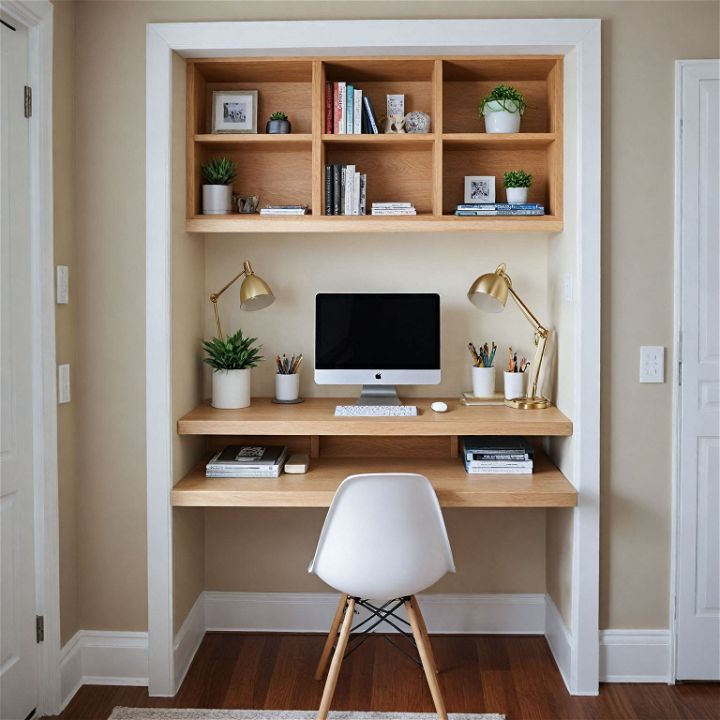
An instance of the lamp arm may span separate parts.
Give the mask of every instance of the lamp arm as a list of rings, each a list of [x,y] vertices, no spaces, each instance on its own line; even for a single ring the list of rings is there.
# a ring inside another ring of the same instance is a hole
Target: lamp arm
[[[245,266],[242,271],[238,274],[219,291],[216,293],[210,293],[210,300],[213,306],[214,313],[218,335],[224,342],[224,337],[220,321],[218,305],[219,297],[241,277],[248,274],[248,270]]]

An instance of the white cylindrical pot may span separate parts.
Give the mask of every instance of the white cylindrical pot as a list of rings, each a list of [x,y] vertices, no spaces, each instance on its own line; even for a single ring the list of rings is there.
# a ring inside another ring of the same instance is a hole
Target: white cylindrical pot
[[[222,214],[230,214],[232,205],[232,185],[203,185],[203,214],[217,215]]]
[[[528,187],[506,187],[506,194],[507,202],[513,204],[522,204],[527,203],[528,195]]]
[[[473,395],[476,397],[492,397],[495,393],[495,367],[472,367],[472,377]]]
[[[504,395],[506,399],[513,399],[523,397],[525,396],[525,373],[517,372],[510,372],[504,371]]]
[[[251,398],[251,369],[223,370],[214,370],[212,376],[212,406],[221,409],[238,409],[250,406]]]
[[[275,377],[275,399],[283,401],[293,401],[299,398],[299,384],[300,377],[299,373],[289,374],[282,374],[278,373]]]
[[[519,132],[521,116],[519,111],[513,112],[509,112],[503,109],[499,102],[495,101],[491,101],[486,104],[483,111],[486,133],[515,133]],[[514,107],[513,101],[503,101],[507,107]]]

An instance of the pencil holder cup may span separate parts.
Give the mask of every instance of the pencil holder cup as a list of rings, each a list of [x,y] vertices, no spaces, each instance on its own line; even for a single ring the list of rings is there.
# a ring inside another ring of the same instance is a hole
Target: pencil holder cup
[[[525,389],[526,384],[525,382],[526,374],[519,372],[512,372],[504,371],[504,395],[506,399],[513,399],[523,397],[526,395]]]
[[[495,393],[495,367],[478,367],[472,366],[472,379],[473,395],[476,397],[492,397]]]
[[[299,384],[300,377],[299,373],[289,374],[285,374],[277,373],[275,377],[275,399],[283,401],[293,401],[299,398]]]

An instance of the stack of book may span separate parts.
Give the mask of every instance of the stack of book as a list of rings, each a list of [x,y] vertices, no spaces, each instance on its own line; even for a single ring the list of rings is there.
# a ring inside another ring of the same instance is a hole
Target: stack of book
[[[416,209],[410,202],[372,202],[371,215],[416,215]]]
[[[530,216],[545,215],[544,206],[534,203],[466,203],[456,205],[455,216],[503,216],[507,215]]]
[[[206,465],[206,477],[218,478],[227,477],[235,478],[250,477],[268,477],[275,478],[279,476],[287,457],[287,446],[249,446],[231,445],[224,448],[213,456]]]
[[[260,209],[260,215],[303,215],[307,214],[309,209],[307,205],[267,205]]]
[[[325,165],[325,215],[366,215],[367,176],[357,171],[356,165]]]
[[[466,471],[470,474],[525,474],[533,472],[533,464],[534,448],[524,437],[468,436],[462,439],[461,452]]]
[[[362,90],[342,81],[326,82],[325,93],[325,134],[379,134],[379,125],[369,96],[363,94]]]

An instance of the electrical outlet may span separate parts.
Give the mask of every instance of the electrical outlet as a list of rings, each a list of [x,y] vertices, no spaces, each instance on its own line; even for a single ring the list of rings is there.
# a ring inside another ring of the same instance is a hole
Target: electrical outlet
[[[640,351],[640,383],[664,383],[664,346],[641,346]]]
[[[60,404],[69,403],[71,398],[70,391],[70,364],[62,364],[58,366],[58,403]]]
[[[56,268],[56,304],[68,304],[69,300],[69,273],[68,266],[58,265]]]

